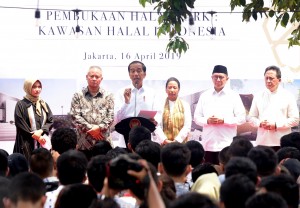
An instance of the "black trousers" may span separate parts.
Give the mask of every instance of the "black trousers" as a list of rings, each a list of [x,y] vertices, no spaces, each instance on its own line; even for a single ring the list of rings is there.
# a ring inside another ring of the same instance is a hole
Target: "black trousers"
[[[217,165],[219,165],[219,157],[218,159],[219,155],[219,152],[215,152],[205,151],[205,158],[204,156],[205,160],[205,163],[209,163]]]
[[[276,153],[280,148],[280,146],[270,146]]]

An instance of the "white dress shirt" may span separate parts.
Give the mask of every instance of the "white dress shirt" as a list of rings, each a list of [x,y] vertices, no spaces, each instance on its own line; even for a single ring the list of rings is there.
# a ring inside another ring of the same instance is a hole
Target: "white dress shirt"
[[[298,125],[299,119],[299,111],[297,106],[296,99],[291,93],[279,86],[277,90],[274,93],[267,89],[263,91],[258,93],[254,96],[249,114],[251,126],[258,127],[257,134],[256,143],[257,145],[274,146],[280,146],[280,141],[281,137],[291,132],[291,127]],[[276,123],[277,130],[268,130],[259,127],[261,122],[265,120]]]
[[[156,108],[157,110],[155,99],[156,101],[155,91],[151,88],[149,88],[145,86],[143,86],[139,89],[135,88],[132,84],[119,90],[116,95],[115,98],[114,125],[118,123],[124,119],[131,117],[135,117],[139,115],[140,110],[148,110],[155,111]],[[126,147],[126,146],[123,135],[115,131],[113,131],[111,135],[112,139],[113,146]],[[131,88],[131,97],[129,105],[125,103],[124,92],[126,88]],[[155,119],[156,121],[156,116]]]
[[[154,89],[143,86],[139,89],[135,88],[132,84],[118,91],[117,95],[115,97],[115,122],[117,123],[124,119],[137,116],[139,114],[140,110],[154,110],[155,108],[155,94]],[[131,97],[129,105],[125,103],[124,92],[126,88],[131,88]]]
[[[201,143],[206,151],[218,152],[222,150],[224,147],[229,146],[232,141],[233,137],[237,135],[237,125],[240,125],[245,122],[246,112],[243,104],[239,94],[232,90],[225,87],[220,92],[216,92],[213,88],[206,91],[201,94],[195,110],[194,116],[194,120],[197,125],[203,126],[202,139]],[[215,116],[224,119],[224,124],[207,124],[207,119],[212,116]]]

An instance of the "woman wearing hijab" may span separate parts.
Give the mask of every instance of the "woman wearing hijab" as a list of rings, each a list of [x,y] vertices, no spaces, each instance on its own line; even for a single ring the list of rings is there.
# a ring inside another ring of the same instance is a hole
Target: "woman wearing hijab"
[[[166,89],[167,97],[164,103],[163,109],[161,114],[160,125],[158,125],[155,131],[157,138],[159,143],[164,144],[170,143],[176,141],[181,143],[187,141],[189,133],[191,129],[192,119],[191,112],[189,104],[178,97],[180,89],[180,83],[178,79],[174,77],[172,77],[167,80],[166,85]]]
[[[40,80],[34,79],[27,79],[24,83],[24,90],[26,94],[23,100],[18,101],[16,105],[15,110],[14,118],[17,131],[16,135],[16,139],[13,152],[17,152],[22,154],[29,160],[32,151],[41,145],[45,145],[47,139],[46,137],[49,133],[49,129],[53,123],[52,113],[47,103],[40,98],[40,94],[42,90],[42,85]]]

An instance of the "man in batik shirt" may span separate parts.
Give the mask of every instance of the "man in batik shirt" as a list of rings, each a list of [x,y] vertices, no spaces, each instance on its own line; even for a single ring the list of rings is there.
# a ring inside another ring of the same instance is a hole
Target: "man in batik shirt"
[[[100,140],[106,140],[110,133],[110,125],[112,124],[114,116],[114,101],[113,94],[107,91],[100,87],[100,84],[103,79],[102,73],[102,69],[98,66],[91,66],[86,76],[88,86],[81,91],[74,94],[71,105],[70,115],[72,116],[73,123],[77,129],[78,135],[78,149],[84,153],[89,159],[92,155],[91,154],[91,150],[95,143]]]

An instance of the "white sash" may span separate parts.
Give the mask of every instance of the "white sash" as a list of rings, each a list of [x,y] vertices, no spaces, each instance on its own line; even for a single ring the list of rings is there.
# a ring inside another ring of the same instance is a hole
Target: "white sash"
[[[30,124],[31,130],[32,132],[37,130],[35,116],[32,105],[27,109],[28,112]],[[46,120],[46,113],[43,108],[41,108],[43,116],[42,127],[45,124]],[[34,147],[37,148],[37,142],[38,141],[34,140]]]

